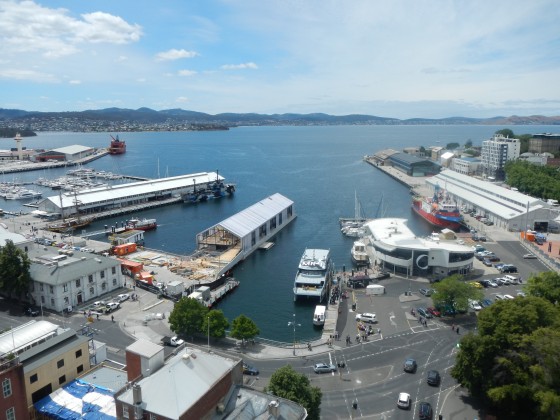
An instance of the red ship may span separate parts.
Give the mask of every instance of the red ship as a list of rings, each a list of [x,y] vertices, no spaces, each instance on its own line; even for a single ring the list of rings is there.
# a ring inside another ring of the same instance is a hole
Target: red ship
[[[436,191],[433,198],[431,200],[417,196],[413,198],[412,209],[419,215],[431,224],[438,227],[451,229],[454,230],[459,230],[463,219],[456,204],[444,199],[444,194],[436,187]]]
[[[115,137],[111,136],[112,142],[111,140],[110,146],[108,149],[109,153],[114,155],[119,154],[124,154],[126,151],[126,142],[120,140],[118,135]]]

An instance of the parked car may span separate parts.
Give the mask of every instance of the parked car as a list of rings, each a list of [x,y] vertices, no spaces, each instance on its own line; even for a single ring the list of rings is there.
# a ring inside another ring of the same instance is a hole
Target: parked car
[[[526,297],[526,293],[522,291],[518,291],[517,294],[518,297]]]
[[[316,374],[317,373],[325,373],[334,372],[338,369],[337,368],[334,364],[316,363],[313,368]]]
[[[488,241],[486,240],[488,239],[484,236],[479,236],[479,241],[484,242]]]
[[[433,418],[433,411],[431,406],[430,403],[426,402],[420,402],[419,407],[419,412],[418,410],[419,418],[421,420],[432,420]]]
[[[428,297],[432,295],[433,293],[433,289],[425,288],[420,288],[419,291],[422,294]]]
[[[405,393],[400,393],[397,401],[397,405],[399,408],[406,409],[410,409],[411,405],[411,398],[409,394]]]
[[[525,259],[535,259],[538,257],[534,254],[530,253],[526,254],[524,254],[523,257]]]
[[[28,306],[24,311],[25,315],[33,317],[36,317],[40,315],[40,310],[37,308],[32,306]]]
[[[126,293],[124,294],[120,294],[117,296],[117,300],[120,302],[123,302],[129,299],[130,295]]]
[[[405,372],[414,373],[416,372],[417,368],[417,364],[415,360],[416,359],[409,358],[405,360],[403,368]]]
[[[489,258],[484,258],[482,261],[482,262],[485,266],[492,267],[492,263]]]
[[[427,318],[432,318],[432,314],[431,314],[424,308],[420,307],[416,309],[416,312],[421,316]]]
[[[427,375],[427,383],[430,385],[435,386],[439,386],[441,381],[440,373],[436,370],[430,370]]]
[[[117,302],[110,302],[106,304],[106,313],[114,311],[120,308],[120,304]]]
[[[482,309],[482,307],[478,301],[474,300],[469,300],[469,305],[473,310],[478,311]]]
[[[248,375],[255,376],[259,375],[259,370],[252,366],[245,363],[243,363],[243,374]]]
[[[500,262],[495,264],[494,263],[494,267],[499,270],[501,270],[499,269],[505,265],[505,264]]]
[[[500,260],[500,258],[495,255],[489,255],[485,258],[492,262],[499,262]]]
[[[372,313],[364,313],[360,314],[357,314],[355,318],[357,322],[358,321],[369,323],[377,323],[376,314]]]
[[[493,303],[492,300],[488,299],[484,299],[479,302],[479,303],[483,308],[489,306]]]
[[[477,281],[472,281],[468,282],[469,285],[473,287],[478,289],[482,289],[484,287]]]
[[[504,299],[508,300],[512,300],[515,298],[512,295],[506,294],[502,296],[504,297]]]
[[[497,283],[493,280],[488,280],[488,283],[490,287],[496,288],[498,287],[498,283]]]
[[[428,313],[429,313],[436,317],[440,317],[441,315],[440,311],[433,307],[428,307],[427,309]]]
[[[97,301],[93,303],[93,308],[95,309],[100,308],[105,306],[107,304],[103,301]]]
[[[504,296],[500,294],[496,294],[495,296],[495,300],[504,300]]]

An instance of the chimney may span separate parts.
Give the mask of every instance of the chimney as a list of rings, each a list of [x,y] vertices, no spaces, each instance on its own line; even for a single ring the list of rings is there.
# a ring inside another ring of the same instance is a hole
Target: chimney
[[[268,405],[268,411],[269,415],[276,419],[279,417],[279,401],[277,400],[272,400]]]
[[[137,383],[132,386],[133,394],[133,404],[136,405],[141,404],[142,402],[142,395],[141,386]]]

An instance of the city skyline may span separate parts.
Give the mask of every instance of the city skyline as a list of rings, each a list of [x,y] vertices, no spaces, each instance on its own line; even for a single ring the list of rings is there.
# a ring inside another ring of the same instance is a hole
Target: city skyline
[[[134,109],[146,107],[158,110],[176,108],[215,114],[224,112],[269,114],[322,112],[333,115],[363,114],[399,118],[442,118],[456,116],[479,118],[516,115],[560,115],[557,77],[559,42],[556,26],[560,12],[553,1],[525,2],[517,1],[473,2],[446,1],[396,2],[287,1],[257,2],[252,0],[191,2],[172,0],[160,3],[124,0],[117,2],[28,1],[0,0],[0,46],[2,66],[0,70],[1,107],[34,111],[78,111],[113,107]]]

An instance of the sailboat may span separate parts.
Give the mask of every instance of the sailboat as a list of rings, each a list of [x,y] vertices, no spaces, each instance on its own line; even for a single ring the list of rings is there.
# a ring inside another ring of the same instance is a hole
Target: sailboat
[[[339,221],[341,228],[341,232],[347,236],[356,237],[361,237],[365,232],[365,228],[362,226],[369,220],[363,214],[360,202],[357,195],[357,192],[355,192],[355,213],[353,218],[340,218]]]
[[[50,224],[46,226],[46,230],[53,231],[51,232],[65,233],[87,226],[93,222],[95,218],[93,217],[81,217],[80,214],[78,205],[81,204],[77,198],[77,194],[78,193],[74,192],[74,200],[73,202],[75,206],[77,216],[70,218],[65,218],[63,216],[61,221]],[[62,195],[60,191],[59,193],[61,209],[61,213],[64,215],[64,211],[62,201]]]

